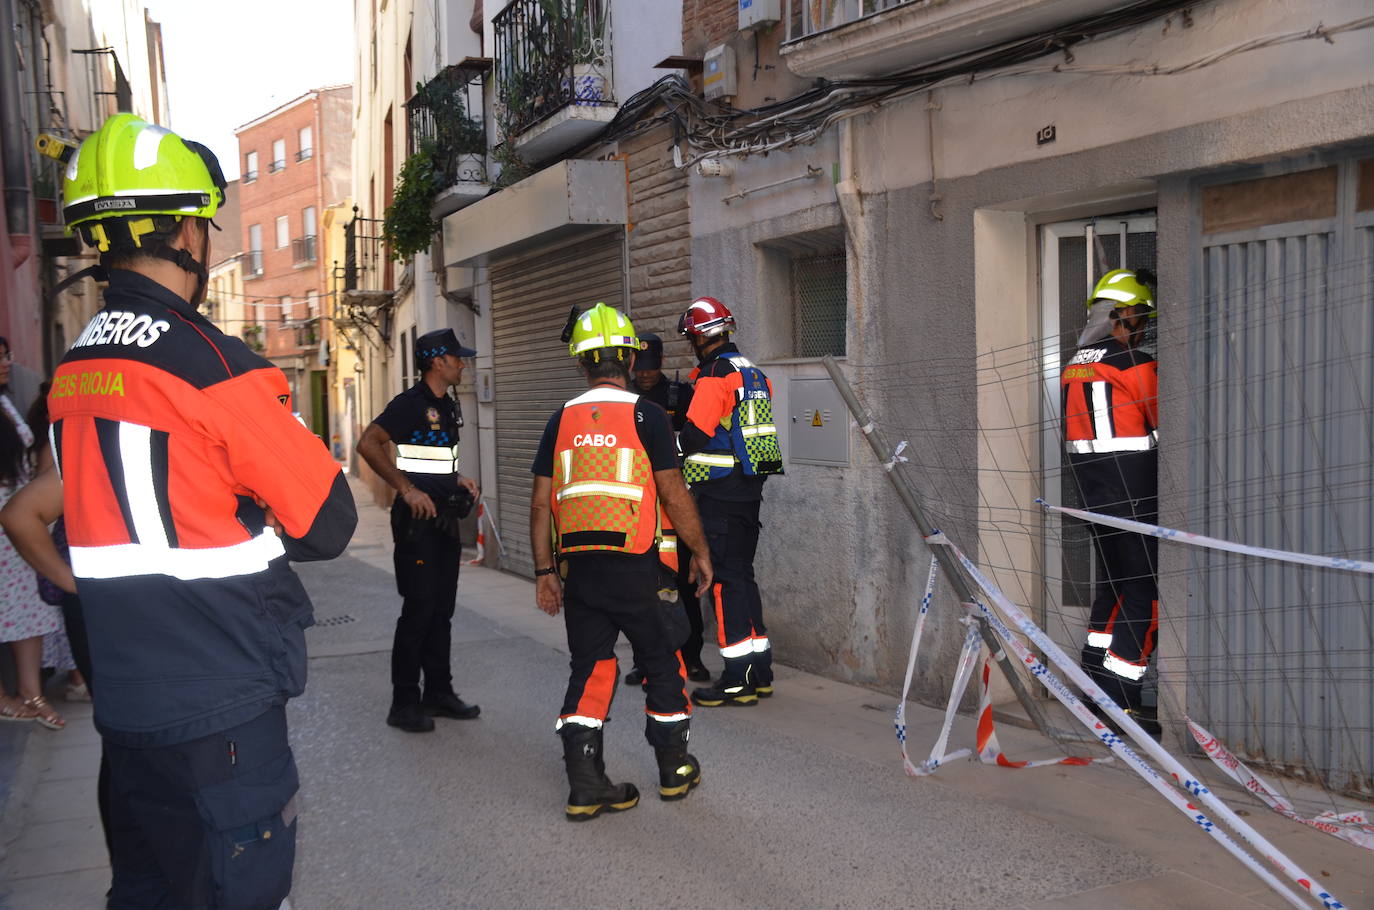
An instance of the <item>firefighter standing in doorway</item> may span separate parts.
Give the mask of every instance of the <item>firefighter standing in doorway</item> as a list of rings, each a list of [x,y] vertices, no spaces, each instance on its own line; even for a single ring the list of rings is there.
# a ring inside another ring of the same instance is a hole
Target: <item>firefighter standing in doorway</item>
[[[692,396],[692,387],[689,383],[668,379],[662,371],[663,341],[653,333],[642,332],[638,335],[640,343],[633,373],[635,389],[645,398],[661,406],[668,413],[675,434],[683,429]],[[696,585],[689,580],[691,552],[679,541],[677,591],[690,625],[690,632],[681,650],[689,681],[709,681],[711,675],[701,661],[703,642],[703,621],[699,598],[695,594]],[[638,667],[633,667],[625,678],[626,684],[641,685],[645,677]]]
[[[1089,322],[1077,351],[1063,370],[1061,385],[1066,453],[1086,510],[1153,524],[1158,520],[1157,455],[1158,427],[1157,362],[1139,347],[1156,310],[1148,272],[1117,269],[1102,277],[1088,302]],[[1082,666],[1107,693],[1148,732],[1157,737],[1161,731],[1155,711],[1142,705],[1142,683],[1157,635],[1158,614],[1156,573],[1158,539],[1091,523],[1091,531],[1101,574],[1091,608],[1087,639],[1082,652]]]
[[[712,297],[696,299],[679,321],[679,332],[689,339],[700,365],[693,371],[694,395],[679,442],[685,457],[683,472],[699,511],[716,575],[711,594],[716,613],[719,646],[725,665],[721,676],[713,685],[693,690],[692,701],[701,706],[750,705],[773,694],[772,652],[762,615],[762,605],[753,565],[761,527],[759,517],[763,487],[768,476],[783,473],[783,463],[772,413],[772,386],[766,376],[731,343],[729,335],[736,323],[727,306]]]
[[[312,604],[288,561],[331,559],[345,550],[357,519],[345,476],[322,444],[292,414],[290,390],[282,371],[212,325],[197,309],[206,296],[210,222],[224,199],[225,180],[211,151],[130,114],[116,114],[66,159],[64,223],[99,251],[99,266],[73,276],[56,290],[88,274],[108,282],[102,307],[63,358],[50,390],[50,436],[62,488],[72,572],[82,602],[97,685],[93,708],[108,762],[112,885],[109,908],[186,907],[255,910],[281,905],[290,890],[295,850],[298,776],[287,734],[286,701],[303,691],[306,673],[305,627],[312,623]]]
[[[697,514],[681,477],[670,422],[664,410],[627,389],[638,344],[632,324],[618,311],[600,303],[571,320],[565,339],[587,378],[589,390],[565,404],[549,419],[532,466],[531,535],[539,609],[553,616],[563,609],[569,643],[571,675],[556,728],[561,736],[570,788],[565,817],[575,822],[635,807],[640,796],[632,783],[612,784],[604,771],[603,732],[619,674],[613,646],[622,631],[632,645],[636,663],[646,674],[646,737],[657,755],[662,800],[681,800],[700,782],[701,763],[687,751],[691,709],[685,693],[685,670],[676,649],[685,630],[676,628],[659,596],[660,506],[693,553],[692,570],[702,594],[712,581],[712,567]]]
[[[466,720],[478,717],[480,708],[461,699],[453,690],[451,667],[451,622],[454,613],[461,556],[458,522],[468,514],[479,491],[475,481],[458,473],[458,444],[462,418],[455,400],[446,393],[461,380],[465,360],[477,352],[461,345],[451,328],[423,334],[415,343],[415,361],[422,374],[420,381],[394,398],[364,432],[356,448],[372,469],[398,492],[390,511],[397,587],[404,603],[395,630],[391,663],[392,701],[386,724],[408,732],[432,732],[435,716]],[[394,463],[385,448],[389,441],[397,445]]]

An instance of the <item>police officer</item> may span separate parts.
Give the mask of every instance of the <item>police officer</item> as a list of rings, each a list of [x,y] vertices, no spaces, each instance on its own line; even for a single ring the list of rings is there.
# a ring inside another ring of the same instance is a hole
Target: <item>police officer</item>
[[[623,631],[647,677],[645,736],[657,754],[661,800],[683,799],[700,781],[701,763],[687,751],[691,708],[685,696],[684,669],[676,651],[675,633],[658,593],[661,508],[693,552],[692,573],[702,594],[712,581],[712,569],[695,508],[682,480],[668,416],[660,407],[627,390],[638,343],[631,322],[619,311],[599,303],[570,322],[564,337],[586,376],[589,389],[554,413],[546,426],[532,467],[531,536],[539,609],[554,616],[563,608],[570,653],[570,679],[556,728],[562,739],[570,791],[564,815],[573,822],[635,807],[640,796],[632,783],[612,784],[604,771],[603,732],[617,680],[616,639]]]
[[[1119,269],[1104,274],[1088,302],[1089,322],[1076,353],[1062,371],[1061,384],[1066,451],[1085,509],[1148,523],[1157,522],[1157,443],[1158,437],[1157,362],[1140,348],[1149,322],[1156,312],[1148,273]],[[1086,643],[1082,652],[1082,668],[1152,736],[1162,732],[1154,710],[1143,707],[1141,689],[1157,630],[1157,538],[1090,523],[1102,576],[1092,603]]]
[[[129,114],[116,114],[89,136],[69,159],[64,186],[64,223],[99,251],[98,277],[108,281],[102,308],[77,338],[56,371],[49,399],[52,438],[70,547],[71,569],[84,610],[92,663],[99,670],[93,710],[109,767],[112,886],[109,908],[181,907],[256,910],[280,905],[290,890],[295,850],[298,774],[288,739],[285,702],[303,690],[306,670],[304,628],[312,622],[312,605],[288,561],[331,559],[345,549],[357,519],[346,479],[324,446],[292,416],[290,389],[280,370],[213,326],[197,309],[206,294],[210,223],[224,199],[224,179],[210,150]]]
[[[656,334],[640,332],[640,348],[633,373],[635,389],[645,398],[661,406],[668,414],[675,432],[680,432],[685,424],[687,411],[692,398],[692,386],[688,383],[667,379],[662,370],[663,341]],[[703,642],[703,622],[699,598],[694,594],[696,585],[688,579],[691,553],[679,540],[677,582],[678,596],[689,622],[690,632],[681,650],[689,681],[709,681],[710,674],[701,661]],[[639,685],[644,682],[644,675],[636,666],[625,677],[626,684]]]
[[[679,320],[679,332],[688,338],[700,363],[693,372],[694,394],[679,441],[685,457],[683,473],[698,507],[716,575],[712,596],[717,618],[718,640],[724,663],[722,675],[713,685],[693,690],[692,701],[701,706],[752,705],[773,694],[772,656],[753,565],[760,529],[759,515],[764,483],[770,475],[783,473],[782,457],[773,420],[771,382],[729,339],[736,323],[727,306],[713,297],[698,297]]]
[[[395,630],[391,664],[392,702],[386,724],[408,732],[428,732],[434,730],[433,716],[461,719],[476,719],[481,709],[462,700],[453,690],[451,668],[451,622],[455,607],[461,555],[458,521],[467,515],[479,491],[475,481],[458,473],[459,430],[463,423],[456,401],[446,392],[461,381],[465,358],[475,357],[475,351],[461,345],[451,328],[426,333],[417,340],[414,355],[423,377],[416,385],[396,396],[364,432],[356,448],[372,469],[396,490],[391,516],[397,589],[404,602]],[[395,442],[396,456],[393,463],[386,450],[387,442]]]

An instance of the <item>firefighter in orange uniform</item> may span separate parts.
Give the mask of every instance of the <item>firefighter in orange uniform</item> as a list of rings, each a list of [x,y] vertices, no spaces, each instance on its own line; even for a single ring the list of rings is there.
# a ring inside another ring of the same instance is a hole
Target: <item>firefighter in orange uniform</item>
[[[304,629],[313,623],[312,605],[289,561],[331,559],[345,550],[357,520],[347,480],[324,446],[292,415],[290,390],[283,372],[213,326],[197,308],[206,295],[210,222],[224,198],[224,179],[210,150],[129,114],[117,114],[85,140],[69,161],[64,188],[64,222],[99,251],[98,277],[108,281],[102,308],[73,343],[57,370],[49,398],[52,446],[61,479],[72,571],[83,606],[93,666],[99,669],[93,712],[109,764],[112,908],[184,907],[253,910],[281,905],[290,890],[295,852],[298,776],[287,734],[286,702],[304,689],[307,662]]]
[[[658,757],[661,800],[681,800],[700,782],[701,763],[687,751],[691,710],[685,691],[685,669],[677,649],[686,630],[675,625],[660,598],[661,507],[691,552],[698,595],[709,588],[713,571],[696,510],[681,478],[670,421],[664,409],[627,390],[637,342],[632,324],[619,312],[600,303],[570,321],[564,339],[587,377],[589,390],[561,407],[548,421],[532,467],[531,537],[539,609],[554,616],[563,608],[569,642],[571,675],[556,728],[562,738],[570,788],[565,817],[575,822],[635,807],[640,796],[633,783],[612,784],[604,770],[603,731],[619,674],[614,645],[622,631],[633,647],[636,664],[646,675],[646,737]]]
[[[1158,520],[1157,467],[1158,413],[1156,360],[1140,349],[1149,320],[1157,314],[1148,274],[1119,269],[1103,275],[1088,302],[1090,317],[1079,348],[1063,370],[1061,382],[1066,451],[1085,509],[1152,524]],[[1101,575],[1091,608],[1087,640],[1082,652],[1082,668],[1151,735],[1159,736],[1160,728],[1155,711],[1142,705],[1141,690],[1157,631],[1157,538],[1094,524],[1090,525]]]

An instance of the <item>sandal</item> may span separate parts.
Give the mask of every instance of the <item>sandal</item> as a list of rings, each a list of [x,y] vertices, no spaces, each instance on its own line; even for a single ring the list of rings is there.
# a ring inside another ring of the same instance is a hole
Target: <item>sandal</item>
[[[40,695],[23,701],[24,707],[35,712],[32,718],[42,726],[51,730],[62,730],[66,725],[65,719],[53,709],[44,696]]]
[[[9,722],[28,722],[34,719],[35,715],[27,711],[24,703],[14,696],[0,696],[0,721]]]
[[[91,696],[88,687],[85,683],[77,684],[69,684],[65,687],[64,700],[68,702],[91,702]]]

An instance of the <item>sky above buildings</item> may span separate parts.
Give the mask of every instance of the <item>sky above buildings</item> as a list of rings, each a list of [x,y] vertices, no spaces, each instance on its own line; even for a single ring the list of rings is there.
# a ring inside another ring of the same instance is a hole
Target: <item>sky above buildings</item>
[[[228,179],[237,179],[241,165],[233,130],[312,88],[353,82],[353,0],[144,0],[152,20],[162,23],[172,130],[208,146],[216,153]]]

